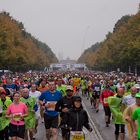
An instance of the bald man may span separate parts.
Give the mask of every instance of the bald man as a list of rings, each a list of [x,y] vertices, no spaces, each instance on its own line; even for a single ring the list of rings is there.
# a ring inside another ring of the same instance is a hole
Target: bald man
[[[22,92],[22,96],[21,101],[25,103],[27,105],[29,113],[27,117],[23,119],[25,119],[25,124],[26,134],[25,139],[28,140],[28,137],[27,134],[29,130],[29,135],[30,139],[33,139],[34,131],[35,130],[36,118],[35,112],[38,110],[38,105],[37,107],[36,99],[34,97],[30,97],[29,94],[29,90],[28,88],[24,88]]]
[[[130,92],[132,93],[124,97],[123,102],[122,103],[127,107],[131,105],[136,103],[135,96],[137,92],[137,89],[135,86],[131,87]]]
[[[123,140],[125,139],[125,123],[123,117],[123,104],[122,104],[124,92],[124,88],[118,88],[117,90],[117,94],[116,96],[112,96],[108,98],[108,103],[113,116],[113,122],[115,125],[115,140],[118,140],[120,136],[120,139]]]

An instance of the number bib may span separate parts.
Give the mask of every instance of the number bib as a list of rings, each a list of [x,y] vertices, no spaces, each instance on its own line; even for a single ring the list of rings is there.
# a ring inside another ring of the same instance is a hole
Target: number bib
[[[47,104],[51,104],[50,105],[49,109],[48,107],[47,110],[52,111],[56,110],[55,109],[55,106],[57,102],[55,101],[47,101]]]
[[[18,121],[22,120],[21,119],[21,117],[22,113],[17,113],[13,114],[13,120]]]
[[[71,131],[71,140],[84,140],[84,133],[81,131]]]
[[[104,103],[108,103],[108,98],[104,98]]]

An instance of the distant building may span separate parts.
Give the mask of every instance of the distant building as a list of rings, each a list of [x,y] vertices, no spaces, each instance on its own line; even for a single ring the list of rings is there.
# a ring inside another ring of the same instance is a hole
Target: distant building
[[[64,64],[73,64],[77,63],[76,60],[71,60],[67,58],[66,60],[60,60],[59,63]]]
[[[76,60],[70,60],[68,57],[66,60],[62,60],[58,62],[60,63],[54,63],[50,65],[50,69],[51,71],[58,70],[87,70],[87,68],[85,64],[83,63],[77,63]]]

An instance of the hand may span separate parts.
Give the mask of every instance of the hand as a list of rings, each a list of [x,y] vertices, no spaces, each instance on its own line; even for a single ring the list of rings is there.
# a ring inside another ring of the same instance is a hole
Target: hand
[[[13,119],[14,115],[13,117],[13,114],[11,114],[7,117],[10,119]]]
[[[89,132],[93,132],[91,131],[94,129],[90,128],[88,130]]]
[[[16,121],[23,120],[24,119],[24,115],[21,114],[23,113],[18,113],[20,114],[14,114],[10,115],[10,118]]]
[[[66,107],[62,109],[62,112],[68,112],[68,108]]]
[[[45,109],[45,105],[43,105],[39,108],[43,110]]]
[[[126,117],[125,120],[130,123],[131,121],[130,117]]]
[[[23,114],[22,116],[21,114],[20,119],[23,120],[24,118]]]
[[[45,108],[50,108],[51,107],[51,103],[46,103],[45,106]]]
[[[137,132],[133,132],[132,135],[132,140],[135,140],[137,137]]]

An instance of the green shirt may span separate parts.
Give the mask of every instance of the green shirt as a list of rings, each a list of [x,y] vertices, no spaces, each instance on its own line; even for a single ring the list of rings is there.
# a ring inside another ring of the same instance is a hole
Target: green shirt
[[[89,95],[89,97],[92,97],[92,92],[90,90]]]
[[[0,118],[0,131],[5,129],[5,127],[9,125],[10,121],[10,119],[5,118],[6,111],[8,107],[12,102],[9,98],[5,98],[7,99],[3,102],[0,98],[0,105],[2,108],[2,116]]]
[[[66,95],[66,85],[60,85],[62,86],[57,86],[56,90],[57,90],[61,92],[63,97]]]
[[[132,116],[132,117],[133,120],[137,120],[138,122],[138,138],[140,138],[140,107],[138,107],[134,112]]]
[[[27,105],[28,109],[28,116],[24,118],[25,122],[25,125],[26,129],[31,128],[35,128],[35,123],[36,119],[35,116],[35,112],[33,112],[35,104],[36,104],[36,99],[33,97],[26,98],[28,99],[22,97],[20,100],[21,100],[21,102],[25,103]]]
[[[114,85],[109,87],[111,88],[110,89],[115,93],[116,93],[117,89],[118,88]]]
[[[123,113],[122,108],[123,110],[122,102],[122,98],[120,98],[116,96],[110,96],[112,97],[108,97],[108,103],[113,116],[113,123],[116,124],[125,124],[123,117]]]

